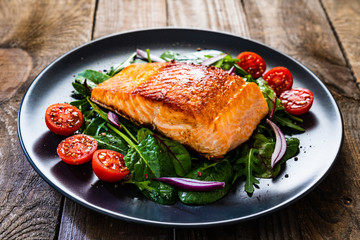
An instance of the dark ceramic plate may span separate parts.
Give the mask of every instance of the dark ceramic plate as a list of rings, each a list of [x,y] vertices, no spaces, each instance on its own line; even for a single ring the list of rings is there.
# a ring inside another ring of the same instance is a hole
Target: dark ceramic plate
[[[233,223],[258,217],[286,206],[303,196],[311,190],[326,176],[333,164],[340,150],[343,137],[343,127],[342,118],[336,103],[330,93],[321,81],[303,65],[288,56],[260,43],[224,33],[195,29],[163,28],[128,32],[110,36],[90,42],[65,54],[46,67],[35,79],[24,96],[18,115],[18,133],[23,150],[34,169],[52,186],[67,197],[95,211],[124,220],[157,225],[177,227],[195,226],[199,227]],[[292,159],[288,161],[284,170],[275,180],[260,179],[259,187],[250,198],[244,191],[243,181],[234,185],[227,196],[213,204],[202,206],[188,206],[179,202],[170,206],[156,204],[144,198],[139,191],[132,186],[116,186],[98,181],[89,164],[81,166],[69,166],[60,161],[56,153],[56,147],[63,138],[49,132],[44,122],[44,112],[50,104],[72,100],[70,94],[74,75],[86,69],[102,70],[118,64],[127,58],[136,48],[145,49],[149,48],[153,54],[159,54],[167,50],[182,52],[193,52],[199,47],[203,49],[217,49],[235,56],[242,51],[254,51],[265,59],[269,69],[279,65],[289,68],[294,78],[294,86],[311,89],[316,97],[311,111],[304,116],[306,133],[296,136],[302,141],[298,160]]]

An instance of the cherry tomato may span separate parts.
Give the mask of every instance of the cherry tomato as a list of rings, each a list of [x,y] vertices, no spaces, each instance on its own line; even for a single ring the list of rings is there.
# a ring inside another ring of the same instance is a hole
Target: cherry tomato
[[[259,78],[265,72],[266,68],[266,64],[262,57],[257,54],[253,52],[241,52],[236,58],[240,60],[237,64],[244,70],[248,73],[255,79]]]
[[[287,68],[283,67],[279,66],[281,67],[276,67],[270,70],[264,74],[263,78],[275,92],[278,96],[284,91],[287,90],[291,89],[293,84],[293,78],[290,72]]]
[[[313,93],[310,90],[302,88],[292,88],[292,89],[284,91],[280,96],[281,101],[284,106],[286,111],[291,114],[296,115],[301,115],[309,111],[313,103],[314,97]]]
[[[130,173],[130,172],[125,165],[124,156],[120,153],[110,150],[102,149],[96,151],[93,156],[92,164],[93,170],[97,177],[102,180],[108,182],[116,182],[121,180]]]
[[[65,104],[57,103],[59,104],[54,104],[48,107],[45,114],[45,121],[47,126],[49,130],[57,134],[65,136],[69,136],[80,128],[84,121],[83,115],[78,108],[69,104]]]
[[[57,148],[57,152],[60,158],[65,162],[72,165],[77,165],[85,163],[91,160],[94,152],[97,150],[98,144],[96,140],[92,137],[87,135],[82,134],[79,134],[68,137],[59,144]]]

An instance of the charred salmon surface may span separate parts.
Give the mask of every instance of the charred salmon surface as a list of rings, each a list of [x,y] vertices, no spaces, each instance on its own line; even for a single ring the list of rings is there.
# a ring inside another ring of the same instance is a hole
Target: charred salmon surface
[[[133,64],[127,67],[113,77],[100,84],[92,90],[91,100],[100,105],[119,114],[141,125],[154,129],[167,137],[177,141],[209,158],[221,158],[228,152],[248,140],[257,126],[268,112],[268,106],[258,86],[254,83],[245,82],[241,77],[229,75],[226,71],[213,67],[176,62]]]

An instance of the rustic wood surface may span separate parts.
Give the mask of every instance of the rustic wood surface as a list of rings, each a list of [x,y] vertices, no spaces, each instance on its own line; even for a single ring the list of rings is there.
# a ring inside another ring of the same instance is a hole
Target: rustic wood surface
[[[52,1],[42,0],[0,0],[0,193],[0,239],[195,239],[360,239],[360,41],[360,0],[298,0],[294,1],[278,0],[236,0],[182,0],[67,0]],[[16,129],[17,112],[22,98],[28,86],[38,73],[48,64],[62,54],[88,41],[110,34],[127,30],[164,26],[191,27],[218,30],[257,40],[288,54],[310,68],[329,88],[340,108],[344,122],[344,142],[339,158],[331,172],[321,184],[304,198],[286,208],[272,214],[250,221],[222,227],[206,228],[177,229],[156,227],[122,221],[96,213],[62,196],[41,179],[28,162],[20,147]]]

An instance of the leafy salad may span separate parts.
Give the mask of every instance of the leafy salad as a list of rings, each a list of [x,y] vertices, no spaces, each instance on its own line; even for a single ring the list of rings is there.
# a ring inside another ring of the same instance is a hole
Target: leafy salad
[[[78,133],[60,143],[57,151],[62,160],[70,164],[81,164],[91,161],[95,174],[102,180],[127,184],[132,184],[138,188],[146,198],[160,204],[172,204],[179,200],[186,204],[206,204],[214,202],[224,197],[235,183],[244,182],[244,190],[251,197],[261,178],[276,178],[287,160],[295,156],[299,149],[299,139],[292,137],[287,137],[281,132],[290,133],[301,133],[305,131],[301,126],[302,119],[295,115],[300,115],[308,110],[311,106],[313,95],[304,99],[300,95],[294,94],[281,98],[286,92],[297,90],[292,88],[292,80],[283,72],[269,76],[263,74],[265,70],[261,57],[254,53],[248,52],[245,57],[240,54],[236,58],[217,50],[199,50],[185,54],[172,51],[166,51],[159,56],[154,56],[148,51],[137,50],[118,66],[113,66],[109,70],[99,71],[87,69],[77,74],[72,84],[74,89],[72,96],[75,100],[71,102],[69,106],[57,106],[53,105],[48,108],[45,119],[50,130],[58,134],[67,135]],[[100,107],[90,100],[91,90],[99,84],[114,76],[127,66],[133,63],[145,63],[153,61],[168,61],[187,62],[206,65],[211,65],[240,76],[247,82],[255,82],[259,87],[268,105],[269,114],[258,126],[249,140],[237,148],[227,153],[221,161],[212,162],[200,156],[190,152],[180,143],[164,137],[149,129],[139,126],[128,120]],[[72,129],[71,133],[63,134],[55,130],[65,123]],[[297,105],[308,108],[297,113],[298,107],[292,112],[291,107]],[[71,116],[64,117],[65,112]],[[256,66],[261,73],[255,71]],[[77,145],[82,144],[82,148]]]

